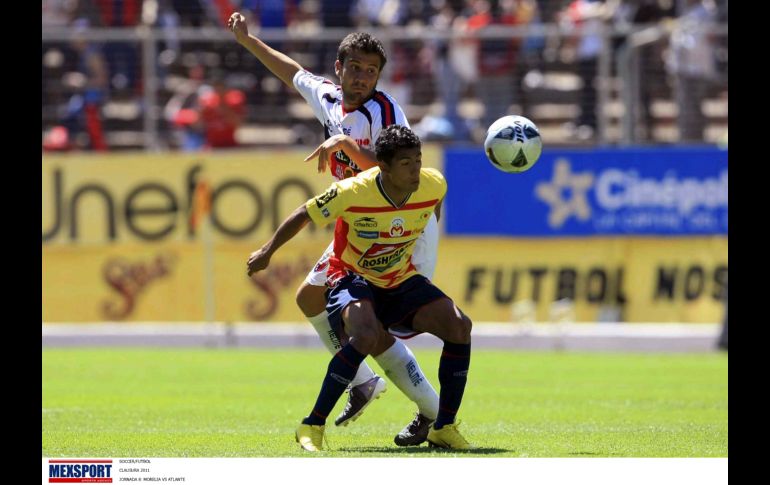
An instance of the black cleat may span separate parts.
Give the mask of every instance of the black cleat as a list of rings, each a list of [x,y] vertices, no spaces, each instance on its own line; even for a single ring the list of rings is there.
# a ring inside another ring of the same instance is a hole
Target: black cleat
[[[418,412],[415,417],[394,439],[395,444],[399,446],[417,446],[426,441],[430,428],[435,420],[428,418]]]
[[[346,426],[357,419],[371,402],[379,398],[381,393],[385,392],[386,388],[386,381],[378,376],[376,376],[371,379],[357,386],[351,388],[349,392],[348,400],[343,410],[335,421],[335,426]]]

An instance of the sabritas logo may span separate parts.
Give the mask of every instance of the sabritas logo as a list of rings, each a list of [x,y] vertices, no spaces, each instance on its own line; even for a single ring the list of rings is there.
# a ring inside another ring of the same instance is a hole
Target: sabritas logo
[[[359,259],[358,264],[362,268],[378,272],[383,272],[400,262],[410,247],[415,242],[412,240],[404,243],[396,244],[375,244],[368,249]]]
[[[113,481],[111,474],[112,464],[112,460],[63,460],[49,460],[49,483],[112,483]]]

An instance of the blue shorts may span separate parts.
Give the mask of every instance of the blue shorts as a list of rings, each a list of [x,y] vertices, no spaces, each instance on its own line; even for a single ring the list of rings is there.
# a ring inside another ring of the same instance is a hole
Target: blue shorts
[[[349,304],[359,300],[368,300],[372,302],[377,318],[390,333],[401,338],[409,338],[421,333],[412,329],[412,322],[414,315],[421,307],[438,299],[449,297],[422,275],[414,275],[395,288],[385,289],[373,285],[358,274],[351,273],[341,279],[336,286],[328,290],[326,308],[332,329],[339,335],[343,327],[342,312]]]

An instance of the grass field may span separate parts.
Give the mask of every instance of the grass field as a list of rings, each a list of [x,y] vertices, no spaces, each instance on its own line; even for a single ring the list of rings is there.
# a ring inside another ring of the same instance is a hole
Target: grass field
[[[472,456],[477,457],[728,457],[727,354],[634,354],[509,352],[475,349],[460,417],[464,434],[478,449],[468,453],[450,453],[422,447],[400,448],[392,443],[394,435],[413,417],[414,407],[394,385],[353,424],[346,428],[326,427],[331,450],[321,455],[340,457]],[[311,411],[330,355],[320,350],[118,349],[44,349],[42,355],[42,457],[308,457],[294,441],[294,431],[301,418]],[[438,350],[415,350],[424,371],[437,389]],[[344,394],[330,417],[336,416],[347,398]]]

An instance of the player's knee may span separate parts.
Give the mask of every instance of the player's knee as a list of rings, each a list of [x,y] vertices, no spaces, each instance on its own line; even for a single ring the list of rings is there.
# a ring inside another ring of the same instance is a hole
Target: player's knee
[[[295,298],[296,303],[305,316],[312,317],[319,314],[324,311],[326,306],[325,291],[325,287],[320,287],[308,284],[307,282],[303,282],[297,290]]]
[[[358,351],[363,354],[372,354],[378,347],[379,333],[373,324],[371,325],[360,325],[356,330],[355,335],[352,335],[350,340]]]
[[[454,320],[451,326],[450,337],[450,341],[463,344],[470,343],[471,339],[472,322],[466,315],[462,314],[460,318]]]

